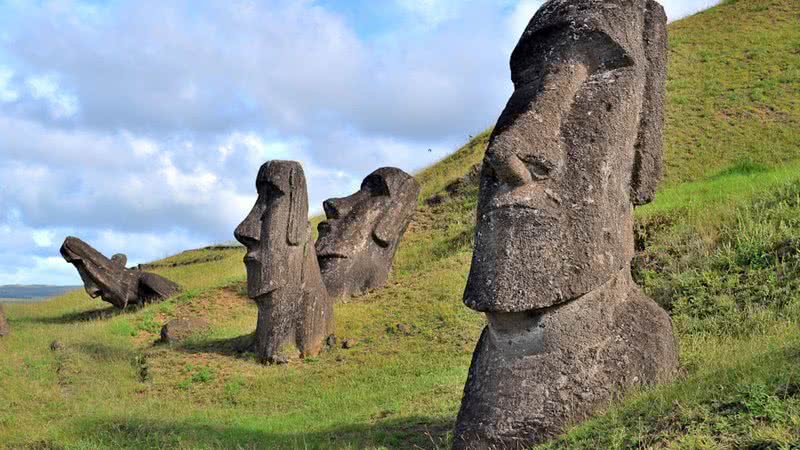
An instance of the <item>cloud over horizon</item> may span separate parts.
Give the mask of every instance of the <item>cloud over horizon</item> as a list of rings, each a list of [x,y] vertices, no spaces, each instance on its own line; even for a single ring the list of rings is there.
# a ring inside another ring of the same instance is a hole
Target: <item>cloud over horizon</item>
[[[0,5],[0,159],[0,284],[22,283],[79,284],[77,273],[57,255],[63,237],[77,234],[106,254],[127,253],[131,264],[159,258],[189,248],[230,240],[234,226],[245,216],[255,198],[254,179],[259,166],[268,159],[292,159],[302,161],[308,181],[312,211],[319,211],[324,198],[350,194],[370,171],[390,164],[411,172],[437,160],[495,121],[511,90],[507,65],[509,55],[527,21],[543,2],[535,0],[392,0],[382,4],[341,0],[117,1],[47,0],[35,3],[9,0]],[[717,2],[700,0],[664,0],[672,20]]]

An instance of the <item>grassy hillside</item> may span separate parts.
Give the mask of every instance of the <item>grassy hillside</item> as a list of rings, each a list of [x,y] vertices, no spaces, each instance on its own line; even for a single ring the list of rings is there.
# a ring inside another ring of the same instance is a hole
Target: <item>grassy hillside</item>
[[[480,161],[489,134],[483,133],[445,160],[417,175],[424,188],[420,209],[401,246],[388,288],[336,305],[337,336],[358,340],[353,349],[334,348],[318,357],[277,367],[260,366],[244,348],[255,322],[256,307],[244,295],[244,269],[241,249],[205,249],[181,254],[153,264],[153,270],[186,286],[186,292],[162,303],[120,313],[76,291],[42,304],[5,306],[14,332],[0,341],[0,447],[71,448],[447,448],[471,354],[485,319],[460,303],[470,260],[477,189],[473,167]],[[596,418],[578,426],[548,448],[656,448],[785,449],[800,447],[800,164],[797,160],[800,113],[800,4],[794,0],[739,0],[672,24],[667,143],[668,178],[654,203],[637,211],[637,258],[634,273],[647,292],[671,313],[681,345],[682,378],[672,384],[628,395]],[[154,345],[160,325],[172,317],[203,316],[213,324],[212,330],[180,345]],[[60,351],[49,350],[53,339],[63,344]]]

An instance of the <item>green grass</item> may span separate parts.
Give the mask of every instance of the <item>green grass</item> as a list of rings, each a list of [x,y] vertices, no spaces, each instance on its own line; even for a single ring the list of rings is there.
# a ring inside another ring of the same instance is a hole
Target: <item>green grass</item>
[[[684,181],[701,179],[744,159],[767,166],[774,166],[800,157],[800,107],[797,94],[800,90],[800,32],[797,25],[799,5],[795,0],[738,0],[725,2],[721,5],[670,25],[670,60],[668,80],[667,129],[665,143],[667,184],[672,185]]]
[[[187,291],[161,303],[119,312],[77,290],[43,303],[5,305],[13,333],[0,340],[0,447],[21,448],[448,448],[472,351],[485,319],[460,303],[471,255],[477,187],[472,169],[480,161],[488,138],[487,130],[449,157],[418,174],[422,187],[420,208],[398,252],[388,287],[336,305],[337,337],[358,341],[353,349],[333,348],[317,357],[277,367],[261,366],[245,349],[255,325],[256,306],[245,297],[242,249],[201,249],[154,262],[153,270],[184,285]],[[790,449],[800,445],[800,195],[798,71],[800,4],[792,0],[739,0],[672,24],[667,139],[667,178],[655,202],[636,211],[637,256],[633,273],[647,292],[671,313],[680,342],[683,375],[672,384],[629,394],[593,419],[572,429],[548,448]],[[212,329],[180,344],[155,344],[160,325],[174,317],[205,317]],[[62,343],[62,350],[50,351],[52,340]]]

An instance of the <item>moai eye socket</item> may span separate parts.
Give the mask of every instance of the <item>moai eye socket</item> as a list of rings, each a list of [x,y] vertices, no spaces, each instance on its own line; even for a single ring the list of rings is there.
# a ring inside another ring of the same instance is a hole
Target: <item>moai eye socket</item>
[[[534,180],[542,180],[549,179],[556,168],[556,165],[551,162],[542,160],[537,158],[527,158],[522,160]]]

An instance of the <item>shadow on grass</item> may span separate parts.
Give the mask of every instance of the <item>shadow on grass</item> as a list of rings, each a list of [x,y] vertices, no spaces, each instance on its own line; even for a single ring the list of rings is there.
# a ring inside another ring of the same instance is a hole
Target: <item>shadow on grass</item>
[[[44,317],[27,319],[28,321],[36,323],[53,324],[67,324],[110,319],[125,313],[133,313],[143,308],[143,305],[131,305],[125,309],[121,309],[111,306],[104,308],[85,311],[67,313],[63,315],[54,317]]]
[[[346,425],[319,432],[299,433],[278,433],[254,429],[247,426],[203,423],[202,419],[191,422],[172,422],[126,417],[125,418],[91,419],[82,421],[76,425],[82,442],[109,448],[228,448],[251,449],[335,449],[374,448],[441,449],[450,448],[453,419],[418,417],[379,420],[378,423]],[[53,441],[48,448],[66,448]]]
[[[232,357],[240,357],[245,354],[253,351],[255,336],[254,332],[249,334],[231,338],[208,339],[198,340],[188,340],[180,344],[176,344],[174,348],[179,351],[196,354],[199,353],[212,353]]]

